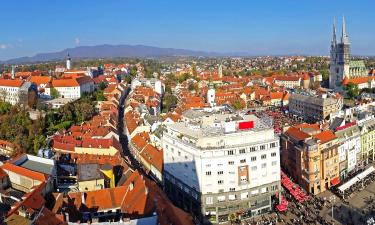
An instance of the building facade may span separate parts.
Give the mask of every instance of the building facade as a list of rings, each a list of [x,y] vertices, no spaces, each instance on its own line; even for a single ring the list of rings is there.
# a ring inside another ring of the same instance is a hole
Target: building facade
[[[367,121],[364,123],[362,123],[360,127],[361,131],[361,158],[364,164],[367,165],[371,159],[373,162],[375,159],[375,119],[370,119],[372,120]]]
[[[343,104],[343,100],[342,96],[338,95],[330,95],[324,94],[320,95],[312,94],[301,94],[295,93],[297,94],[291,94],[289,98],[289,112],[296,115],[300,116],[306,120],[306,121],[313,122],[321,121],[325,119],[332,113],[338,112],[342,108]]]
[[[19,104],[28,105],[29,102],[31,97],[36,97],[37,99],[37,88],[35,84],[27,81],[20,80],[4,79],[0,79],[0,101],[8,102],[9,103],[13,105]]]
[[[91,77],[87,76],[80,76],[82,77],[70,78],[66,78],[56,79],[52,80],[52,87],[56,89],[58,92],[60,97],[65,98],[79,98],[85,93],[89,93],[93,92],[95,88],[94,83]],[[50,90],[49,93],[51,93]]]
[[[342,127],[338,127],[335,133],[339,141],[339,150],[340,176],[341,179],[345,179],[349,173],[356,170],[357,163],[361,158],[360,154],[361,152],[361,138],[359,126],[355,124],[350,124],[352,125],[347,125]]]
[[[272,200],[276,193],[280,192],[279,138],[275,133],[270,123],[257,118],[252,115],[241,116],[232,114],[209,114],[168,125],[162,139],[164,155],[164,182],[166,192],[177,205],[190,212],[201,220],[208,220],[214,223],[224,222],[234,217],[246,218],[267,212],[271,210]]]
[[[290,127],[281,135],[281,164],[283,169],[302,187],[309,193],[314,194],[318,194],[330,188],[330,187],[338,184],[340,180],[339,175],[339,165],[338,140],[331,130],[322,131],[318,124],[302,124]]]

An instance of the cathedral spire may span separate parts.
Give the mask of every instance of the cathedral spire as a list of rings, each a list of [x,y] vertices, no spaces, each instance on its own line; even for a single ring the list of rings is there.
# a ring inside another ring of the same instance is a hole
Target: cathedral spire
[[[342,32],[341,43],[345,44],[349,44],[349,41],[348,36],[346,32],[346,29],[345,18],[343,15],[342,24]]]
[[[334,18],[333,23],[333,32],[332,41],[331,45],[334,46],[336,46],[337,43],[336,38],[336,23]]]

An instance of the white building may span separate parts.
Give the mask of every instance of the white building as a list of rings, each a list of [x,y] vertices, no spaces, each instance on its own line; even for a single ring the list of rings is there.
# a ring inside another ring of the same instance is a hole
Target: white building
[[[17,104],[19,100],[19,92],[20,88],[24,82],[25,81],[20,80],[0,79],[0,100],[3,101],[8,102],[13,105]]]
[[[202,220],[207,219],[214,223],[227,221],[230,215],[234,214],[244,218],[260,214],[271,210],[271,197],[280,191],[280,169],[279,138],[274,132],[271,121],[262,120],[252,115],[220,114],[209,113],[197,110],[189,110],[194,112],[184,114],[184,121],[166,125],[166,130],[163,134],[162,140],[164,156],[164,173],[165,189],[173,201],[186,210],[190,211]]]
[[[338,149],[339,153],[340,169],[340,178],[345,179],[348,173],[356,169],[357,161],[359,161],[361,149],[360,129],[359,129],[358,125],[354,124],[348,124],[337,128],[335,134],[339,139],[340,145]]]
[[[91,77],[87,76],[82,76],[80,77],[68,78],[56,79],[52,80],[52,87],[56,89],[58,92],[60,97],[65,98],[79,98],[85,93],[89,93],[93,92],[95,88],[94,83]]]
[[[213,86],[211,85],[209,85],[209,88],[207,92],[207,103],[209,103],[211,107],[214,107],[216,105],[215,98],[215,90]]]
[[[9,79],[0,79],[0,101],[3,101],[8,102],[13,105],[19,103],[23,104],[27,104],[28,102],[29,95],[31,91],[35,91],[35,95],[37,92],[36,85],[30,82],[16,79],[17,80]]]

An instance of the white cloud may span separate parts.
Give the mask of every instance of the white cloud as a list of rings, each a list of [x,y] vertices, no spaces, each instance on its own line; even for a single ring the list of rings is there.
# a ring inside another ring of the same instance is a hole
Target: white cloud
[[[75,44],[78,46],[80,44],[80,40],[77,36],[77,38],[75,38]]]
[[[0,49],[2,49],[3,50],[8,48],[9,46],[6,44],[0,44]]]

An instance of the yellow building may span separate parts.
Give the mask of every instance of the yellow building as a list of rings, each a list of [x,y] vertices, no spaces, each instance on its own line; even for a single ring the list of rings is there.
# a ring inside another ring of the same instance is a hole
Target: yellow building
[[[80,164],[79,166],[78,164],[77,180],[79,191],[90,191],[104,189],[105,187],[105,178],[103,174],[100,170],[100,166],[97,164]]]
[[[370,121],[367,121],[361,125],[360,124],[361,134],[361,159],[359,159],[363,162],[361,163],[368,164],[370,158],[373,162],[375,159],[375,119],[371,119]]]
[[[293,179],[309,193],[318,194],[339,183],[339,167],[338,140],[334,134],[330,130],[322,131],[318,124],[300,124],[289,128],[281,135],[281,164],[286,173],[293,177]]]

